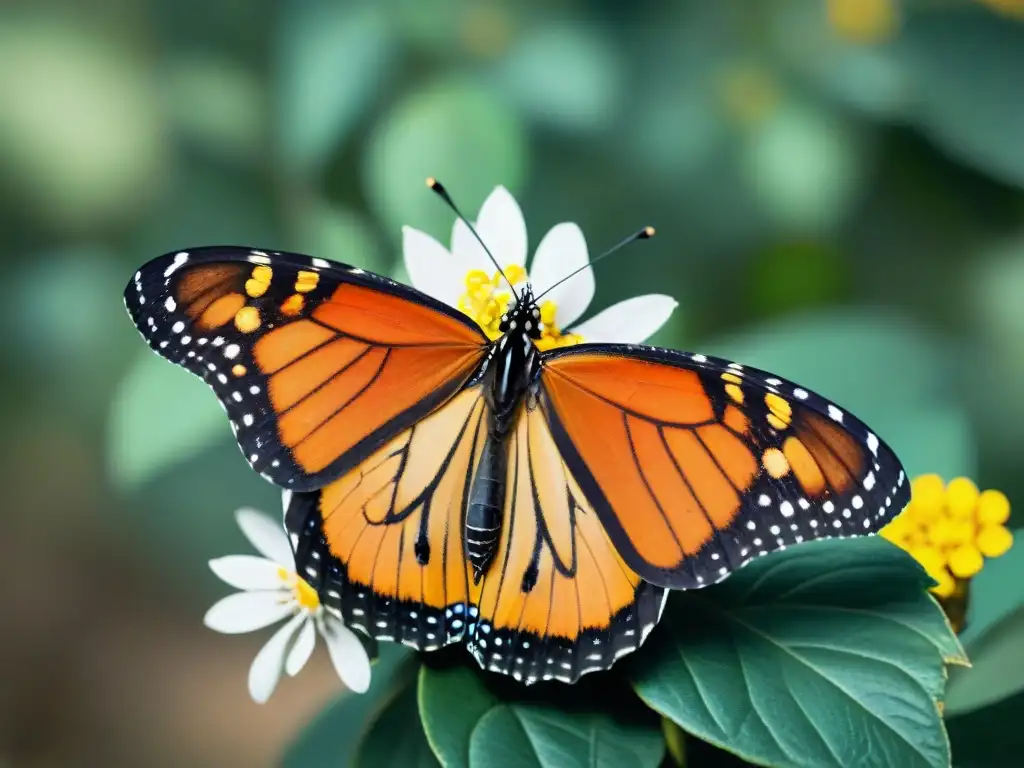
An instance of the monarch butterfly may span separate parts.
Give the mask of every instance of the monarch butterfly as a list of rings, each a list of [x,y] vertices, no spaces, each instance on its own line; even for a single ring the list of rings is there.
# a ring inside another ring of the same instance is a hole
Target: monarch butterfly
[[[901,511],[910,496],[903,469],[894,453],[861,421],[816,394],[778,376],[709,356],[640,345],[586,343],[540,352],[539,303],[527,285],[501,319],[501,336],[492,342],[470,317],[423,293],[359,268],[303,255],[238,247],[206,247],[166,254],[143,266],[125,288],[126,307],[143,337],[156,352],[206,380],[222,403],[244,456],[265,479],[285,488],[285,519],[299,571],[318,592],[323,603],[365,634],[427,651],[462,641],[482,667],[529,683],[548,678],[572,683],[585,673],[606,668],[641,645],[661,617],[668,591],[714,584],[754,558],[806,540],[874,533]]]

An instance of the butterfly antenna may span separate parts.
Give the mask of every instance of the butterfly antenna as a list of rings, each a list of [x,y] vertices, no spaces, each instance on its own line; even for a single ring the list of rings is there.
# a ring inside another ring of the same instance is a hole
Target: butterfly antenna
[[[655,227],[647,226],[626,238],[589,262],[573,271],[555,283],[538,296],[536,297],[535,302],[539,302],[542,297],[555,288],[581,272],[620,250],[625,246],[639,240],[652,238],[655,234]]]
[[[469,229],[473,235],[480,244],[496,268],[499,274],[505,279],[517,301],[519,300],[519,296],[511,282],[507,277],[499,263],[467,218],[463,215],[441,183],[432,177],[427,177],[426,182],[427,186],[446,202],[456,215]]]

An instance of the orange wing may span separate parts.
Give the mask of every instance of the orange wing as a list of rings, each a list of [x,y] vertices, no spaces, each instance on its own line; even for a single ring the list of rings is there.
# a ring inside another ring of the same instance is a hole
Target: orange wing
[[[431,650],[461,639],[467,632],[471,599],[462,528],[469,489],[486,437],[486,406],[479,387],[470,387],[419,423],[406,430],[352,470],[318,492],[292,495],[286,507],[286,525],[294,544],[297,569],[319,593],[326,606],[340,612],[346,623],[375,638],[401,642],[418,649]]]
[[[528,683],[552,678],[571,683],[587,672],[610,668],[617,659],[638,648],[659,619],[667,592],[641,579],[621,558],[558,452],[541,410],[532,400],[521,408],[509,442],[508,475],[503,518],[497,552],[485,577],[473,590],[475,631],[467,640],[468,648],[483,668],[515,677]]]
[[[315,489],[343,474],[458,392],[480,367],[488,340],[476,325],[460,313],[419,292],[357,268],[295,254],[267,253],[241,248],[216,247],[169,254],[145,265],[125,290],[126,305],[141,334],[156,352],[207,380],[225,408],[240,446],[249,463],[270,481],[297,491]]]
[[[882,528],[910,499],[902,467],[893,452],[859,420],[811,392],[771,374],[713,358],[639,346],[581,345],[546,355],[542,377],[543,407],[559,450],[626,563],[643,578],[669,588],[694,588],[718,581],[754,557],[809,539],[871,534]]]

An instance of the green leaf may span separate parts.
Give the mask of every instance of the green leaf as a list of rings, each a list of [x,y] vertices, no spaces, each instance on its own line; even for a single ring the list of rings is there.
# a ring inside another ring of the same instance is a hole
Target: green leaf
[[[410,685],[394,699],[375,720],[361,742],[354,763],[357,768],[376,768],[380,766],[400,766],[404,768],[429,768],[440,765],[433,753],[424,734],[417,711],[417,698],[415,689]]]
[[[394,258],[385,260],[375,236],[366,217],[351,209],[332,206],[322,201],[316,201],[306,206],[299,217],[299,251],[342,262],[381,274],[386,274]]]
[[[381,92],[389,77],[395,53],[389,21],[379,6],[306,0],[288,5],[280,41],[276,114],[280,121],[277,127],[281,153],[285,162],[301,171],[309,171],[318,168],[351,130],[364,111]]]
[[[419,706],[423,725],[426,735],[435,752],[447,768],[469,768],[469,745],[472,732],[484,715],[499,704],[499,699],[479,682],[477,673],[464,664],[446,669],[435,669],[425,666],[421,667],[418,683]]]
[[[649,712],[624,711],[613,714],[610,710],[621,707],[621,697],[610,696],[607,678],[599,688],[590,680],[571,687],[506,685],[507,681],[486,679],[481,671],[462,665],[443,669],[422,667],[419,682],[420,714],[429,743],[447,768],[479,768],[483,766],[658,766],[665,749],[657,721],[647,717]],[[594,710],[594,701],[603,703],[602,711]],[[640,706],[628,690],[626,698]]]
[[[693,734],[753,762],[773,766],[948,766],[950,750],[936,703],[945,683],[944,659],[962,658],[962,651],[937,605],[923,590],[930,580],[908,554],[878,539],[813,542],[750,564],[716,587],[672,596],[661,626],[656,629],[644,650],[628,667],[640,696],[651,706]]]
[[[423,185],[426,178],[432,175],[442,181],[471,220],[487,194],[500,183],[515,191],[524,177],[527,163],[526,137],[519,118],[487,90],[464,78],[445,78],[411,94],[387,113],[386,120],[375,132],[365,157],[364,180],[369,201],[392,237],[399,238],[401,226],[408,225],[430,232],[447,243],[451,229],[452,212]]]
[[[482,718],[472,734],[469,751],[471,765],[475,768],[521,767],[568,768],[626,768],[659,765],[664,753],[664,743],[657,729],[623,725],[604,713],[571,714],[550,707],[503,704],[492,709]]]
[[[615,47],[595,30],[577,22],[572,24],[550,24],[541,26],[520,41],[516,47],[501,63],[497,72],[497,83],[521,109],[535,121],[577,133],[608,128],[616,116],[623,83],[621,65],[616,56]]]
[[[970,668],[955,669],[951,671],[945,702],[946,716],[953,716],[975,710],[1006,698],[1024,689],[1024,605],[1021,605],[981,633],[967,645],[967,652],[972,664]]]
[[[1024,99],[1020,99],[1020,81],[1006,74],[1024,71],[1024,26],[1008,22],[987,10],[976,8],[945,9],[942,13],[917,14],[906,27],[899,40],[899,53],[905,58],[910,76],[916,88],[911,117],[937,142],[954,155],[1002,181],[1024,187],[1024,154],[1020,150],[1020,137],[1024,135]]]
[[[200,379],[145,349],[129,370],[116,393],[109,419],[107,450],[110,470],[114,481],[123,487],[137,487],[162,471],[218,441],[227,434],[227,421],[214,395]]]
[[[864,170],[869,167],[862,142],[852,128],[823,110],[814,108],[807,104],[793,103],[780,106],[756,126],[740,157],[742,169],[762,208],[781,228],[799,231],[829,231],[843,219],[855,199],[864,179]]]
[[[318,716],[287,749],[282,763],[285,768],[309,768],[313,766],[347,766],[352,764],[362,735],[370,730],[372,718],[380,713],[386,703],[399,697],[404,692],[413,693],[412,684],[418,659],[402,646],[383,642],[379,647],[379,658],[374,662],[371,687],[365,695],[345,693]],[[410,724],[406,723],[395,732],[405,734]],[[412,722],[416,722],[415,713]]]

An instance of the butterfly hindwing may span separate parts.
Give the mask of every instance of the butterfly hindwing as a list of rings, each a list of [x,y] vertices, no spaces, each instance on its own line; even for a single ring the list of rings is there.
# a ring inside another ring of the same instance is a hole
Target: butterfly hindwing
[[[815,394],[772,374],[710,357],[641,346],[584,344],[547,354],[542,373],[543,408],[559,449],[625,562],[644,578],[668,588],[687,589],[713,584],[755,557],[810,539],[873,534],[902,510],[909,498],[909,485],[894,453],[862,421]]]
[[[297,571],[317,590],[325,606],[340,612],[346,623],[375,638],[400,642],[418,649],[432,650],[463,638],[469,622],[470,585],[463,544],[464,511],[470,484],[486,439],[485,401],[479,386],[471,386],[419,423],[406,430],[351,471],[319,491],[292,495],[286,505],[285,523],[294,545]]]
[[[557,451],[543,413],[531,397],[520,409],[508,443],[508,463],[505,502],[497,551],[490,569],[475,590],[474,600],[479,614],[467,645],[481,667],[530,683],[550,679],[573,683],[584,673],[610,668],[616,660],[638,648],[659,620],[667,592],[642,579],[624,563]]]
[[[156,352],[204,379],[213,389],[228,414],[239,445],[250,464],[268,480],[297,491],[316,489],[341,475],[458,392],[476,370],[485,355],[487,339],[470,319],[428,296],[358,268],[296,254],[257,251],[238,247],[210,247],[168,254],[145,265],[125,289],[125,303],[140,333]]]

